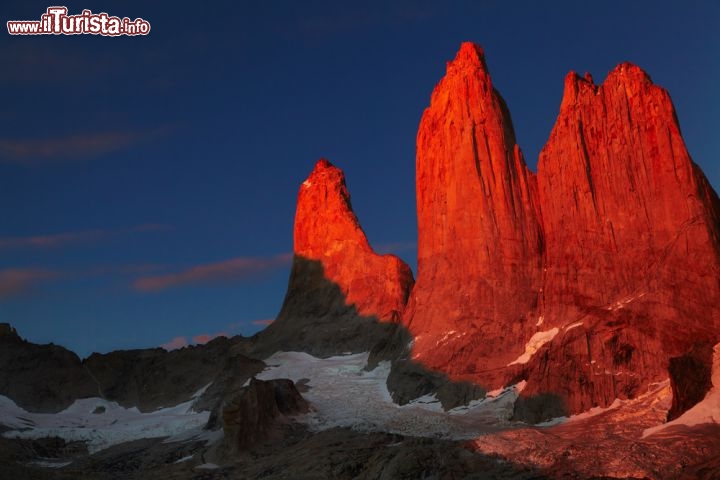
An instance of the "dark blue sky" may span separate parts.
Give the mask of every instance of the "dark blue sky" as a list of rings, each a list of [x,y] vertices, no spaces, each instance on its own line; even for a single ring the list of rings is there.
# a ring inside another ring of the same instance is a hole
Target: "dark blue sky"
[[[57,36],[0,36],[0,85],[3,101],[0,105],[0,321],[12,323],[29,341],[61,343],[84,356],[93,351],[155,346],[176,338],[223,332],[251,334],[279,312],[287,282],[297,188],[321,155],[345,170],[355,209],[372,244],[379,250],[397,253],[415,267],[414,145],[417,125],[431,93],[462,40],[483,45],[494,82],[510,106],[519,142],[532,169],[557,115],[565,73],[590,71],[599,83],[616,64],[628,60],[641,66],[672,95],[690,153],[717,189],[720,184],[720,34],[720,3],[707,1],[537,2],[476,1],[424,2],[263,1],[203,2],[88,1],[63,3],[73,15],[85,9],[150,21],[152,32],[143,37]],[[1,3],[1,20],[38,20],[51,4],[27,0]]]

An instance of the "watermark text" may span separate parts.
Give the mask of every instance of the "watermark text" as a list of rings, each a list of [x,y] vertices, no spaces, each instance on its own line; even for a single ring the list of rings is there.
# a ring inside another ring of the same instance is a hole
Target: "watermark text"
[[[39,21],[7,21],[8,33],[12,35],[58,35],[62,34],[66,35],[87,34],[110,36],[124,36],[147,35],[150,31],[150,23],[140,18],[132,20],[126,17],[121,18],[103,13],[96,14],[87,9],[83,10],[81,14],[75,15],[68,15],[68,8],[61,6],[48,7]]]

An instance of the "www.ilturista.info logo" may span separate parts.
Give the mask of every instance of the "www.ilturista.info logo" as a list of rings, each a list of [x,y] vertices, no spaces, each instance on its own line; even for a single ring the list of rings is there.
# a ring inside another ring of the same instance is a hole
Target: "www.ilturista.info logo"
[[[7,21],[8,33],[12,35],[33,35],[64,34],[68,35],[83,34],[90,34],[108,36],[133,35],[147,35],[150,31],[150,23],[140,18],[132,20],[126,17],[121,19],[115,16],[110,16],[106,13],[93,14],[89,9],[84,9],[80,15],[67,15],[68,10],[65,6],[48,7],[46,13],[42,15],[40,21]]]

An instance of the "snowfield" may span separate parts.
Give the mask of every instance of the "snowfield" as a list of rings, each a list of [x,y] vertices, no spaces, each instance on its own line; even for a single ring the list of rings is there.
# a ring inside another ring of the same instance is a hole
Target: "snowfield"
[[[316,431],[336,427],[348,427],[363,431],[380,431],[413,436],[437,437],[451,439],[471,439],[481,434],[509,427],[514,403],[521,389],[521,385],[504,389],[493,397],[475,401],[468,405],[445,412],[436,398],[432,395],[424,396],[402,407],[394,403],[385,384],[390,371],[390,362],[383,362],[375,369],[369,372],[364,370],[368,357],[368,353],[339,356],[321,359],[299,352],[280,352],[267,359],[268,368],[256,377],[263,380],[288,378],[296,382],[305,379],[310,390],[301,394],[311,403],[313,412],[296,418]]]
[[[117,444],[143,438],[166,437],[194,431],[199,435],[203,426],[207,423],[209,412],[194,412],[191,407],[194,400],[169,408],[160,409],[149,413],[142,413],[136,408],[125,409],[116,403],[97,398],[93,398],[78,400],[65,410],[55,414],[28,412],[18,406],[9,398],[0,395],[0,423],[12,429],[2,434],[8,438],[28,438],[32,439],[56,436],[69,441],[86,441],[90,454]],[[92,413],[104,409],[103,413]]]
[[[302,395],[311,403],[312,412],[296,418],[316,431],[336,427],[348,427],[364,431],[382,431],[407,435],[436,437],[452,439],[471,439],[481,434],[509,427],[515,399],[524,384],[494,392],[485,399],[445,412],[436,398],[430,395],[420,398],[405,406],[399,406],[393,402],[385,383],[390,371],[390,362],[383,362],[373,371],[364,371],[369,353],[345,355],[321,359],[299,352],[280,352],[267,359],[268,368],[256,377],[260,379],[288,378],[296,382],[303,380],[309,390]],[[9,438],[38,438],[56,436],[69,441],[86,441],[91,454],[117,444],[142,438],[170,437],[165,441],[203,440],[212,443],[222,438],[222,432],[209,432],[201,430],[209,418],[209,412],[195,412],[192,408],[193,400],[175,406],[143,414],[135,408],[125,408],[113,402],[98,398],[78,400],[65,410],[56,414],[30,413],[18,406],[9,398],[0,396],[0,424],[10,428],[2,435]],[[205,388],[194,395],[199,396]]]
[[[294,418],[315,432],[339,426],[364,431],[378,431],[407,435],[462,440],[476,439],[484,436],[488,439],[495,434],[525,426],[520,423],[510,421],[514,404],[526,382],[488,393],[486,398],[446,412],[434,395],[427,395],[401,407],[394,403],[386,385],[391,363],[382,361],[374,371],[365,371],[369,353],[343,355],[322,359],[301,352],[280,352],[266,359],[267,368],[256,377],[262,380],[288,378],[309,389],[301,394],[311,403],[311,412]],[[91,453],[125,442],[142,438],[168,437],[165,442],[200,440],[213,444],[222,438],[222,430],[212,432],[202,430],[209,417],[209,411],[197,412],[192,409],[194,399],[176,406],[142,414],[135,408],[123,408],[116,403],[98,398],[78,400],[67,409],[56,414],[29,413],[7,398],[0,395],[0,424],[9,428],[2,436],[13,438],[37,438],[56,436],[71,441],[85,441]],[[674,422],[645,430],[644,437],[675,424],[690,425],[720,421],[720,389],[716,386],[705,400]],[[617,409],[637,409],[649,401],[642,397],[632,401],[617,401],[608,409],[596,409],[568,418],[558,418],[535,427],[571,426]],[[648,393],[648,398],[659,398],[660,392],[670,391],[667,381]],[[713,384],[720,385],[720,368],[715,367]],[[716,353],[716,365],[720,365],[720,345]],[[202,393],[203,389],[196,393],[195,399]]]

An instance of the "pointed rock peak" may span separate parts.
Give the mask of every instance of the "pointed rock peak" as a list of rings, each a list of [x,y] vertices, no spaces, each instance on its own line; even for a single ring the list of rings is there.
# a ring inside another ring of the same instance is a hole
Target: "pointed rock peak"
[[[343,172],[340,168],[334,166],[328,160],[321,158],[315,165],[314,169],[300,187],[295,220],[295,252],[299,254],[316,256],[320,250],[324,250],[323,242],[331,242],[335,237],[329,233],[337,234],[337,238],[351,238],[363,248],[369,249],[365,236],[353,211]]]
[[[325,158],[320,158],[315,165],[314,170],[313,168],[313,173],[322,171],[328,169],[333,168],[337,168],[329,161]]]
[[[561,109],[565,106],[574,104],[579,96],[585,91],[589,91],[593,93],[597,92],[597,86],[594,84],[592,75],[588,72],[585,73],[584,77],[580,77],[575,71],[570,71],[565,77],[563,97],[561,105]]]
[[[607,86],[623,86],[627,94],[631,95],[650,85],[654,85],[649,75],[641,68],[629,62],[625,62],[618,65],[610,72],[602,84],[598,86],[594,84],[592,75],[586,72],[583,78],[573,71],[569,72],[566,76],[562,103],[560,107],[575,104],[579,96],[597,93],[599,88],[610,88]]]
[[[344,174],[342,170],[331,163],[325,158],[321,158],[315,165],[312,171],[305,182],[303,184],[304,187],[309,187],[313,182],[317,182],[322,180],[326,182],[329,180],[332,182],[344,182]]]
[[[472,42],[463,42],[454,60],[448,63],[448,71],[453,68],[479,68],[486,72],[487,72],[487,65],[485,61],[485,56],[482,47]]]
[[[648,83],[652,84],[652,81],[649,75],[640,67],[629,62],[623,62],[615,67],[609,74],[605,82],[607,82],[612,79],[624,83]]]
[[[345,175],[342,170],[337,167],[324,158],[320,158],[315,165],[312,171],[300,188],[301,193],[314,185],[316,186],[321,185],[326,189],[332,190],[335,197],[342,198],[344,203],[347,203],[349,209],[350,197],[345,186]]]
[[[380,321],[395,321],[404,309],[414,280],[410,268],[397,257],[389,255],[377,255],[370,245],[353,210],[342,170],[324,159],[320,159],[299,189],[294,228],[294,260],[285,301],[276,321],[268,329],[264,348],[299,349],[318,355],[338,354],[347,351],[359,352],[368,350],[380,339],[370,317]],[[343,329],[332,328],[337,320],[343,323]],[[386,334],[386,329],[380,328],[381,337]]]

